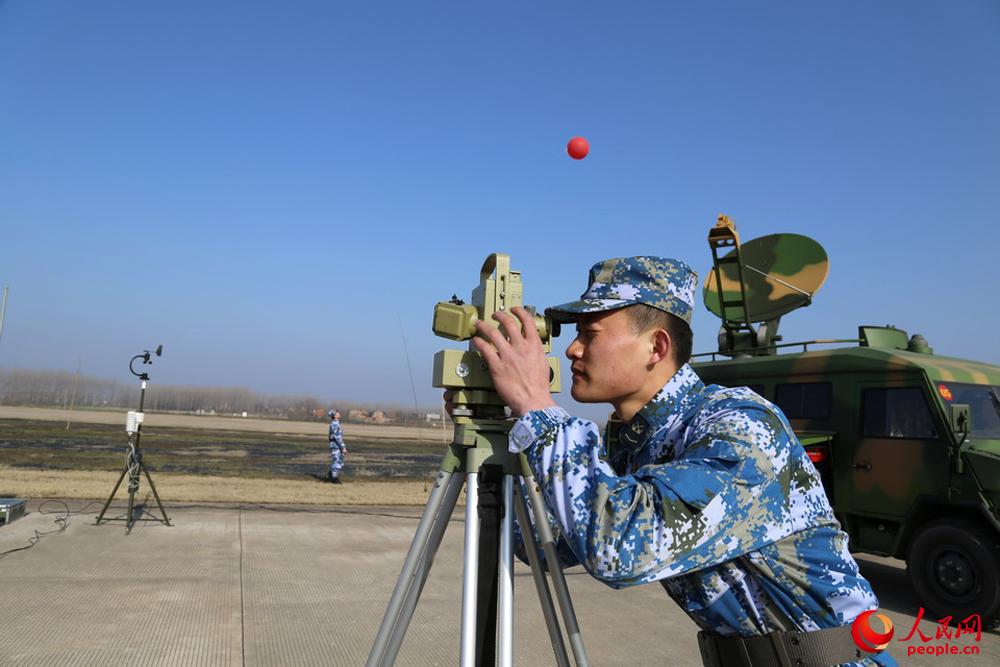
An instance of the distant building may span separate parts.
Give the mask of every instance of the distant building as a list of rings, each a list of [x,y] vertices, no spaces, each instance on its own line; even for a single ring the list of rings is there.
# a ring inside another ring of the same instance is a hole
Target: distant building
[[[348,418],[350,421],[375,424],[384,424],[392,421],[392,419],[386,416],[384,412],[380,410],[370,412],[366,410],[353,409],[348,412]]]

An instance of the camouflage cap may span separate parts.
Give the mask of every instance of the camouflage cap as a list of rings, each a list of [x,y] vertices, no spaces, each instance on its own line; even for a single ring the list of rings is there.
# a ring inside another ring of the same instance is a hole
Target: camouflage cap
[[[685,263],[675,259],[647,256],[615,258],[596,263],[590,270],[588,288],[579,300],[547,308],[545,313],[556,322],[573,322],[579,314],[612,310],[635,304],[645,304],[675,315],[690,324],[698,275]]]

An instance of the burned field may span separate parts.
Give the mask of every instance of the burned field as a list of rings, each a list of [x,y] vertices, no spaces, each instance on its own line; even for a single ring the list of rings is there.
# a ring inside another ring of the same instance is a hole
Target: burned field
[[[140,444],[145,463],[152,471],[228,477],[296,479],[318,478],[324,475],[329,465],[329,452],[324,438],[304,435],[158,427],[143,429]],[[47,470],[113,470],[122,468],[127,448],[127,438],[122,425],[73,423],[68,431],[62,422],[13,419],[0,420],[0,462],[12,468]],[[444,451],[444,445],[402,440],[350,438],[347,442],[348,450],[343,475],[347,478],[371,480],[401,479],[426,479],[433,477]]]

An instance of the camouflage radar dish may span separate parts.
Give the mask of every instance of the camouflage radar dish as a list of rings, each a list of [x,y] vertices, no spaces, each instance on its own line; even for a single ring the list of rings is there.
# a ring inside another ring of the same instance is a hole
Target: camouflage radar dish
[[[791,233],[769,235],[748,241],[740,247],[743,272],[743,286],[746,296],[746,316],[742,305],[736,305],[741,296],[739,270],[736,262],[720,262],[718,267],[722,282],[722,295],[727,307],[724,315],[718,294],[715,271],[710,271],[703,292],[706,307],[715,315],[725,320],[748,324],[776,319],[793,310],[810,304],[813,297],[826,280],[829,268],[828,256],[820,244],[809,237]],[[731,259],[738,251],[734,248],[722,259]]]
[[[774,354],[774,344],[782,338],[777,333],[781,316],[800,307],[808,305],[826,278],[828,271],[828,256],[817,242],[799,234],[776,234],[759,238],[742,245],[735,224],[727,215],[720,215],[715,226],[709,230],[708,241],[713,257],[713,267],[705,283],[704,296],[706,307],[723,321],[719,334],[719,353],[731,356],[756,356]]]

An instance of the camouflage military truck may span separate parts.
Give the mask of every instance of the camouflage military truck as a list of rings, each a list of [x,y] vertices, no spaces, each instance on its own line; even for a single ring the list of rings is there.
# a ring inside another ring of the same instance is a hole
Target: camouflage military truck
[[[889,326],[860,326],[857,339],[782,343],[776,332],[781,314],[809,303],[828,272],[825,254],[816,242],[794,234],[772,235],[741,245],[731,222],[723,215],[709,237],[715,263],[705,286],[706,306],[722,318],[718,352],[696,356],[694,367],[706,383],[748,387],[781,407],[822,477],[832,508],[851,540],[851,550],[904,558],[916,594],[930,613],[962,619],[977,612],[991,626],[1000,618],[1000,367],[936,355],[923,338]],[[717,251],[732,247],[725,257]]]

